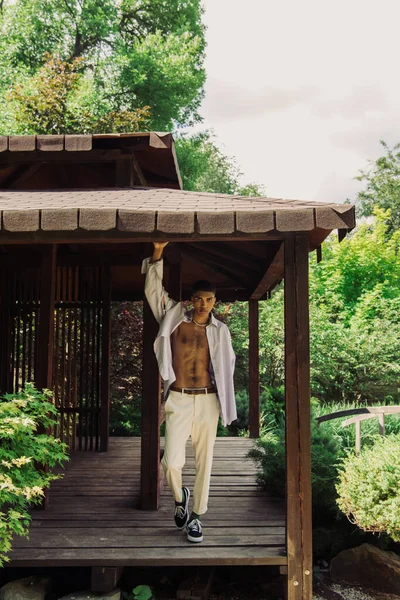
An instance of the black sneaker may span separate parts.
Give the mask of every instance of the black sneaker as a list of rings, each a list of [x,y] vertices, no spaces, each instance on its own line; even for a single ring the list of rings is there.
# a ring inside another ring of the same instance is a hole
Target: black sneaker
[[[189,489],[183,486],[182,491],[184,499],[181,503],[175,502],[175,511],[174,518],[177,528],[181,530],[184,529],[189,519],[189,514],[188,507],[189,503],[190,493]]]
[[[195,543],[203,542],[202,525],[199,519],[195,518],[188,523],[186,527],[187,537],[188,541]]]

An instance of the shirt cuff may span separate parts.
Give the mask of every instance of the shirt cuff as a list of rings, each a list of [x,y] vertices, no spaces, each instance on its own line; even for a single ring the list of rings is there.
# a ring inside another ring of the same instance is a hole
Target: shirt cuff
[[[142,261],[141,272],[141,274],[147,274],[150,268],[154,268],[158,271],[162,270],[161,271],[161,277],[162,279],[163,260],[162,258],[157,261],[153,263],[151,263],[151,257],[148,257]]]

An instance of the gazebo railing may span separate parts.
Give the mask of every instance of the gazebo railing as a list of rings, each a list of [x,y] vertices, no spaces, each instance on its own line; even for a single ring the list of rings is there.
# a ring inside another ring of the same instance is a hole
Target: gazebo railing
[[[400,414],[400,406],[377,406],[375,407],[367,407],[344,410],[317,417],[316,420],[319,426],[323,422],[352,415],[356,415],[349,418],[342,422],[342,427],[344,427],[355,424],[356,430],[356,451],[359,452],[361,448],[361,422],[373,418],[378,418],[379,424],[379,434],[383,436],[385,435],[385,415],[394,414]]]

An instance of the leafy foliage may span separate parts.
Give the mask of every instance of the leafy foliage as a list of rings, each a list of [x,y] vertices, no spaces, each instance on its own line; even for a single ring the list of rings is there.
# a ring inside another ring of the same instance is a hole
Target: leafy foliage
[[[110,430],[110,435],[140,435],[141,398],[142,394],[142,342],[143,318],[142,303],[137,302],[112,303],[111,318],[112,335],[111,340],[111,358],[110,371],[111,375]]]
[[[191,136],[182,135],[177,138],[176,143],[177,154],[184,190],[197,191],[213,193],[234,194],[245,196],[258,196],[267,195],[263,187],[255,183],[241,186],[241,172],[235,160],[225,155],[218,147],[214,136],[207,130]]]
[[[364,447],[359,454],[349,453],[342,463],[339,472],[339,481],[337,485],[338,499],[338,505],[352,523],[356,524],[364,530],[387,533],[396,541],[400,541],[400,434],[378,439],[372,447]]]
[[[378,209],[373,223],[360,225],[353,234],[340,243],[333,237],[325,243],[323,261],[318,264],[312,259],[310,266],[310,325],[311,385],[312,395],[324,403],[385,402],[400,402],[400,392],[398,384],[400,369],[398,358],[400,354],[400,232],[395,232],[388,238],[388,227],[385,221],[385,213]],[[260,379],[262,389],[278,388],[284,384],[284,350],[283,285],[273,291],[270,301],[260,303],[259,313],[260,349]],[[235,383],[238,390],[248,388],[248,313],[246,303],[233,303],[224,308],[224,318],[232,332],[232,340],[237,359]]]
[[[0,17],[0,129],[5,133],[23,133],[27,130],[37,133],[111,131],[136,131],[138,126],[158,130],[170,130],[175,125],[188,125],[199,120],[198,109],[202,98],[205,75],[203,67],[205,42],[200,0],[105,0],[100,3],[96,0],[20,0],[6,3]],[[43,105],[49,116],[67,111],[70,118],[61,126],[58,122],[33,121],[29,109],[26,114],[30,119],[28,124],[19,113],[19,106],[24,102],[37,108]],[[48,103],[43,96],[41,87],[50,74],[51,87]],[[55,72],[51,60],[63,66],[64,73]],[[42,66],[45,55],[49,64]],[[17,91],[9,95],[10,87]]]
[[[147,585],[138,585],[129,593],[123,591],[122,596],[124,600],[150,600],[153,596],[151,588]]]
[[[12,534],[27,536],[30,519],[28,508],[31,504],[40,503],[45,488],[49,487],[51,481],[61,477],[44,468],[50,468],[67,460],[66,445],[43,431],[49,431],[56,423],[57,412],[51,401],[51,392],[47,391],[41,392],[37,391],[32,384],[27,384],[24,390],[16,394],[8,394],[0,399],[0,511],[0,567],[4,563],[11,548]]]
[[[78,131],[82,133],[105,133],[110,131],[133,132],[145,127],[150,114],[149,107],[133,110],[112,110],[108,104],[98,102],[97,106],[92,107],[85,91],[86,84],[82,71],[84,61],[78,57],[69,62],[63,61],[59,58],[46,54],[44,64],[33,76],[11,90],[8,97],[14,107],[14,119],[17,129],[26,133],[40,134],[45,133],[57,134],[74,133]]]
[[[376,207],[378,207],[386,211],[386,222],[388,226],[388,233],[390,234],[400,229],[400,143],[391,148],[383,141],[380,142],[387,154],[370,163],[368,168],[360,172],[357,179],[365,183],[365,189],[358,194],[357,203],[358,211],[361,216],[367,216],[372,215]]]
[[[330,435],[326,428],[318,427],[312,418],[311,437],[312,441],[311,454],[312,483],[313,495],[313,511],[320,521],[327,513],[336,512],[335,497],[335,484],[337,477],[336,465],[338,458],[343,452],[338,439]],[[285,423],[283,415],[278,421],[271,421],[267,423],[260,439],[256,441],[254,446],[249,452],[248,456],[254,460],[259,467],[258,476],[258,482],[264,487],[278,496],[284,496],[286,487],[285,482],[286,449],[285,442]]]

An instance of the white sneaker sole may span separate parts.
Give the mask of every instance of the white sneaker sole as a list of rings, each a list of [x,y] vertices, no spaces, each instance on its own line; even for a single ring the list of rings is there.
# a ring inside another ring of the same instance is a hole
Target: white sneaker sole
[[[194,543],[201,543],[203,540],[204,539],[202,535],[201,538],[197,537],[198,538],[191,537],[190,534],[187,534],[187,538],[189,542]]]

